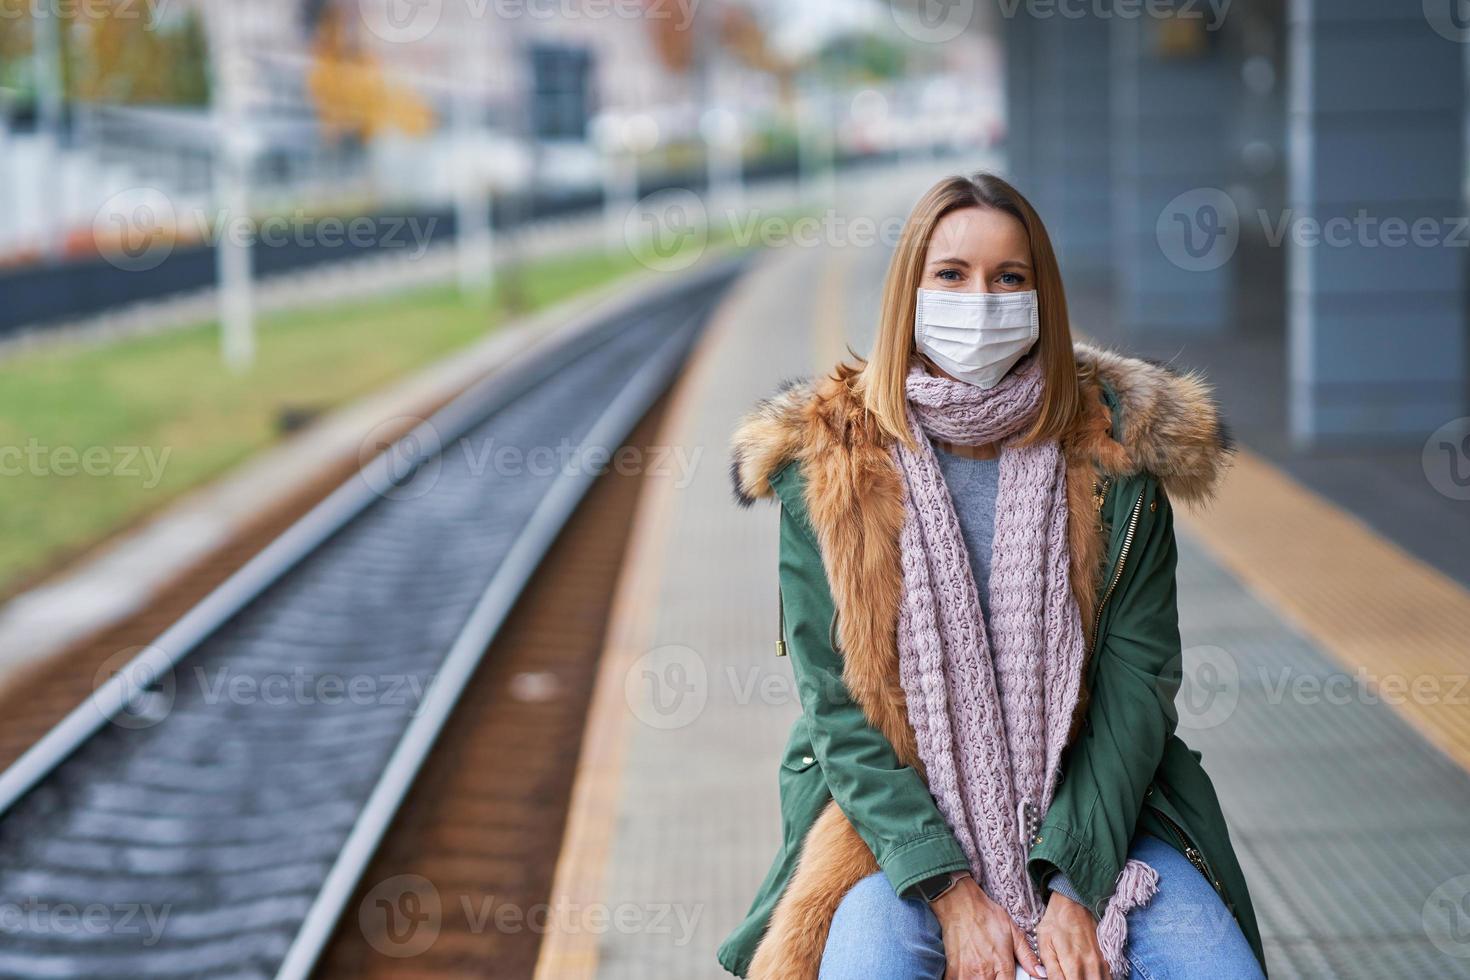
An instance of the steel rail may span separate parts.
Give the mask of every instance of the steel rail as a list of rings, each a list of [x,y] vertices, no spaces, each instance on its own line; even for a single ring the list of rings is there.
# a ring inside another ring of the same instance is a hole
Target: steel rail
[[[589,311],[575,323],[482,379],[386,448],[207,595],[134,658],[129,661],[0,774],[0,818],[104,726],[174,669],[195,649],[264,592],[380,499],[384,488],[407,482],[428,460],[531,389],[552,377],[568,358],[583,359],[616,336],[618,320],[637,315],[651,303],[697,292],[731,275],[734,263],[726,261],[712,265],[675,289],[607,309]],[[587,346],[576,350],[578,341],[588,341]]]
[[[315,966],[371,859],[491,641],[556,538],[599,474],[583,468],[560,474],[502,560],[446,658],[421,707],[401,737],[310,908],[277,973],[276,980],[305,980]],[[692,324],[703,311],[695,311],[687,324],[675,329],[608,405],[584,440],[585,445],[610,448],[619,445],[668,386],[683,359],[691,339]]]

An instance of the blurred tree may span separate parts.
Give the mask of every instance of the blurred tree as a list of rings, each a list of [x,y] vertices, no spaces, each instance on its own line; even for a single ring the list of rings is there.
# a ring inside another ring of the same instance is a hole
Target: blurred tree
[[[390,82],[378,60],[361,46],[346,27],[338,9],[317,4],[311,9],[316,31],[312,47],[312,66],[307,77],[307,86],[320,120],[325,128],[340,135],[366,139],[385,130],[394,129],[412,135],[420,135],[434,128],[435,118],[432,110],[410,87]]]
[[[0,0],[0,9],[8,15],[0,18],[0,86],[10,98],[23,105],[34,102],[34,81],[30,56],[33,45],[32,23],[29,17],[9,16],[12,0]]]
[[[720,9],[722,16],[720,27],[721,42],[727,51],[746,66],[773,74],[786,87],[794,77],[796,66],[777,52],[770,43],[765,30],[755,13],[745,6],[730,5]]]
[[[141,15],[139,5],[129,0],[102,0],[71,9],[64,35],[68,95],[72,100],[114,104],[204,104],[209,100],[203,28],[197,12],[189,11],[175,19],[154,24]]]
[[[833,39],[826,44],[817,55],[815,69],[822,76],[841,82],[866,83],[899,79],[905,75],[909,61],[906,49],[892,40],[873,34],[848,34]]]
[[[55,11],[61,21],[63,81],[67,100],[116,104],[202,105],[209,100],[204,35],[201,21],[194,10],[156,20],[133,0],[91,0],[86,4],[56,4]],[[21,113],[27,113],[36,98],[33,59],[35,32],[33,5],[15,0],[0,0],[0,85],[13,91]]]
[[[673,73],[686,74],[693,66],[696,59],[696,31],[692,29],[693,13],[699,0],[643,0],[644,6],[650,15],[645,18],[650,30],[654,48],[664,66]]]

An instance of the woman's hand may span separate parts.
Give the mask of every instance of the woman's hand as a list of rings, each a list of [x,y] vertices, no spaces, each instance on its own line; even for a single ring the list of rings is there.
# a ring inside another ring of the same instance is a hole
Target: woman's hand
[[[1039,951],[1049,976],[1056,980],[1108,980],[1110,972],[1097,940],[1097,922],[1087,907],[1053,890],[1037,930]]]
[[[1022,932],[1003,909],[984,894],[972,877],[965,877],[930,905],[940,923],[946,961],[945,980],[1014,980],[1018,962],[1031,976],[1041,977],[1040,963]]]

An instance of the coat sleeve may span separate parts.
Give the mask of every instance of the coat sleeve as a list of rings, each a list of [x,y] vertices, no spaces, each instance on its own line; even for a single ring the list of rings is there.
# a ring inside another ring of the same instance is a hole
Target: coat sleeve
[[[1061,871],[1095,914],[1101,915],[1127,857],[1147,792],[1177,722],[1174,700],[1182,677],[1175,574],[1177,553],[1170,503],[1152,478],[1144,486],[1142,534],[1118,592],[1113,595],[1108,626],[1094,656],[1089,702],[1081,732],[1065,757],[1060,785],[1029,852],[1028,868],[1039,884]]]
[[[787,647],[815,756],[832,795],[898,894],[903,894],[928,877],[969,867],[964,854],[917,770],[901,765],[893,747],[883,734],[870,725],[859,705],[851,697],[842,678],[842,659],[832,640],[835,610],[815,535],[805,514],[800,489],[783,480],[776,485],[783,501],[780,526],[780,582]]]

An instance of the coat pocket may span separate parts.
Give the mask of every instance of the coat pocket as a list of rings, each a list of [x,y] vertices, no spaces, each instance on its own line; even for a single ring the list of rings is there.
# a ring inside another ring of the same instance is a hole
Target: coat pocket
[[[788,772],[799,773],[811,768],[817,763],[805,716],[795,722],[791,735],[788,741],[782,763],[782,768]]]

